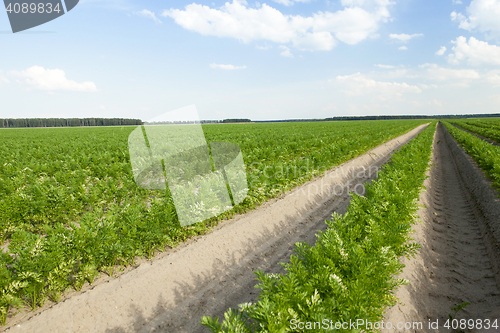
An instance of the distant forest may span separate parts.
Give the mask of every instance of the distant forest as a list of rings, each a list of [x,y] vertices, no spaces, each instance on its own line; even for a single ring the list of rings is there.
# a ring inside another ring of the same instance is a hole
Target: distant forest
[[[31,118],[9,119],[0,119],[0,128],[37,127],[69,127],[92,126],[114,126],[135,125],[139,125],[143,124],[142,120],[138,119],[110,118],[84,118],[80,119],[76,118]]]
[[[252,122],[252,120],[248,119],[225,119],[221,122],[224,123],[239,123],[244,122],[242,123],[248,122]]]
[[[139,119],[111,118],[34,118],[4,119],[0,118],[0,128],[21,128],[26,127],[30,128],[37,127],[70,127],[93,126],[112,126],[141,125],[145,123]],[[199,122],[203,124],[216,123],[246,123],[251,122],[258,123],[281,122],[304,122],[327,121],[344,121],[367,120],[409,119],[439,119],[462,118],[481,118],[500,117],[500,113],[495,114],[477,114],[455,115],[421,115],[367,116],[342,116],[318,119],[295,119],[275,120],[253,121],[249,119],[235,119],[213,120],[202,120]],[[189,122],[173,122],[176,123],[191,123]]]
[[[390,116],[392,115],[378,116],[341,116],[328,118],[316,119],[298,119],[278,120],[256,121],[252,121],[256,123],[275,122],[301,122],[324,121],[340,121],[363,120],[379,120],[402,119],[444,119],[467,118],[481,118],[500,117],[500,113],[495,114],[475,114],[453,115],[398,115]]]

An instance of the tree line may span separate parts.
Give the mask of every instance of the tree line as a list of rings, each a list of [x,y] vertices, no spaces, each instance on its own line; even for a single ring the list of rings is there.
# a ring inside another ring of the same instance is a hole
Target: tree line
[[[142,120],[138,119],[114,118],[29,118],[7,119],[0,119],[0,128],[34,127],[69,127],[92,126],[113,126],[136,125],[141,125],[143,124]]]
[[[252,121],[256,123],[279,122],[298,122],[331,121],[339,121],[372,120],[386,120],[409,119],[447,119],[470,118],[487,118],[500,117],[499,113],[494,114],[468,114],[446,115],[392,115],[370,116],[340,116],[327,118],[317,119],[294,119],[276,120],[272,120]]]

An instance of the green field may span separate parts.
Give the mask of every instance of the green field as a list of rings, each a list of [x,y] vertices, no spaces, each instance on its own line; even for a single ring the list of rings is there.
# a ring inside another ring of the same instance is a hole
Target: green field
[[[461,123],[443,121],[443,123],[450,133],[473,159],[474,159],[479,166],[493,182],[493,186],[500,190],[500,147],[491,144],[481,139],[476,136],[466,132],[451,125],[450,123],[458,124],[460,126],[467,124]],[[494,134],[497,133],[494,129],[488,128],[489,132]],[[495,119],[491,122],[500,124],[500,119]],[[480,134],[478,130],[473,132]],[[500,133],[500,127],[497,132]]]
[[[386,307],[395,305],[394,289],[408,281],[396,278],[404,266],[398,259],[403,256],[409,257],[415,254],[420,245],[411,242],[410,234],[418,207],[418,201],[429,165],[436,126],[434,121],[414,139],[395,153],[379,174],[378,180],[368,185],[365,197],[354,194],[347,211],[343,216],[334,213],[333,221],[327,221],[329,228],[324,232],[317,233],[318,241],[312,246],[305,242],[296,244],[290,263],[284,264],[286,274],[268,274],[257,272],[260,294],[256,303],[241,304],[239,309],[227,309],[221,324],[217,318],[203,317],[201,322],[214,333],[233,332],[304,332],[310,330],[316,332],[379,332],[375,329],[353,330],[334,326],[329,319],[334,318],[336,322],[344,323],[357,318],[373,322],[381,321]],[[321,330],[317,327],[297,326],[298,323],[321,323]]]
[[[480,135],[484,137],[500,143],[500,118],[482,118],[478,119],[459,119],[449,120],[450,123],[455,124],[467,130]]]
[[[130,164],[127,143],[128,136],[135,127],[2,129],[0,135],[4,148],[0,153],[0,241],[5,248],[0,257],[0,321],[4,323],[8,313],[14,307],[27,306],[34,310],[47,300],[58,301],[67,288],[79,290],[86,282],[91,283],[101,271],[111,275],[118,267],[132,264],[137,257],[152,257],[156,251],[175,246],[193,235],[204,233],[221,219],[246,211],[297,186],[331,168],[357,156],[382,143],[406,132],[425,122],[421,120],[375,121],[204,125],[203,129],[208,142],[233,142],[240,146],[246,166],[249,190],[247,198],[232,210],[218,217],[183,228],[176,219],[175,208],[166,190],[144,190],[135,184]]]

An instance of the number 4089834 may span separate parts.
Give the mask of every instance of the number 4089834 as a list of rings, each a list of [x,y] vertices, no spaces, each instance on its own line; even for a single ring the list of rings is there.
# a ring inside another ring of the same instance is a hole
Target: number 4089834
[[[46,4],[42,3],[9,3],[5,10],[10,14],[11,13],[19,14],[17,13],[33,13],[31,14],[37,13],[41,14],[45,13],[49,14],[53,12],[58,13],[62,11],[58,3],[54,8],[51,2]]]

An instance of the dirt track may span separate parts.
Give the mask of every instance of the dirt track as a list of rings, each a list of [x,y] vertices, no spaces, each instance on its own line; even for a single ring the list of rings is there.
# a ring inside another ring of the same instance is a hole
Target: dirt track
[[[208,332],[199,322],[202,315],[221,316],[226,309],[248,301],[254,300],[257,296],[253,271],[259,269],[269,272],[277,272],[281,268],[276,263],[288,261],[295,242],[301,241],[314,242],[316,230],[325,230],[326,225],[324,221],[330,217],[333,211],[343,214],[349,203],[349,198],[346,186],[350,181],[350,189],[359,189],[364,182],[375,177],[375,170],[389,160],[392,150],[398,149],[419,133],[426,125],[422,125],[416,129],[336,168],[323,177],[311,181],[279,199],[270,201],[257,209],[222,224],[209,234],[194,239],[179,247],[116,278],[102,281],[84,292],[76,293],[62,302],[37,312],[35,316],[13,318],[8,332]]]
[[[425,184],[427,191],[422,193],[420,203],[428,207],[418,210],[422,222],[414,226],[415,232],[413,238],[422,245],[420,252],[414,260],[402,259],[406,267],[400,277],[409,280],[411,284],[401,288],[396,294],[401,303],[388,310],[384,320],[393,323],[423,322],[423,330],[405,330],[405,332],[445,332],[450,331],[443,327],[448,315],[453,313],[450,308],[464,302],[471,303],[455,318],[476,319],[500,318],[500,283],[498,266],[500,262],[493,231],[500,227],[499,211],[500,207],[496,193],[490,188],[490,184],[469,156],[460,148],[452,137],[445,131],[444,126],[439,126],[435,139],[432,166]],[[428,320],[434,322],[439,319],[439,326],[437,330],[429,329]],[[401,332],[393,329],[387,332]]]

